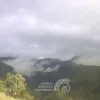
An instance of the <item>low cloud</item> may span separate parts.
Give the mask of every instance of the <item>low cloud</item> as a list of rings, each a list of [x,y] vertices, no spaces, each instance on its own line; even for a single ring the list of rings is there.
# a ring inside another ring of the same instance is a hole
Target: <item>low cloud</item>
[[[77,1],[71,0],[46,0],[48,1],[42,0],[29,0],[31,1],[23,0],[19,0],[15,1],[11,0],[8,2],[7,0],[3,0],[0,4],[0,56],[22,56],[43,57],[51,57],[55,58],[68,59],[76,55],[91,55],[96,56],[100,54],[100,33],[99,35],[100,30],[99,25],[100,27],[100,17],[99,12],[100,14],[99,7],[100,1],[98,0],[83,0],[85,1],[79,0],[75,0]]]
[[[43,73],[56,71],[55,72],[59,69],[59,66],[60,68],[59,64],[53,67],[54,66],[49,66],[52,64],[48,61],[44,61],[43,59],[40,63],[38,63],[40,59],[33,59],[31,62],[31,58],[17,57],[19,58],[12,59],[14,60],[9,60],[3,61],[4,63],[12,67],[13,69],[14,67],[14,71],[20,73],[21,73],[29,77],[37,74],[37,72],[42,72]],[[46,69],[45,66],[44,65],[46,65]]]

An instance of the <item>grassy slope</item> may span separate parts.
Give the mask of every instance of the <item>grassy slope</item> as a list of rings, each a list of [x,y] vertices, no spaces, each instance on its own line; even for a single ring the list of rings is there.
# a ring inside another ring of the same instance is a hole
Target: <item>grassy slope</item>
[[[81,66],[78,66],[74,69],[72,74],[70,78],[68,79],[71,79],[71,89],[70,94],[73,98],[77,98],[75,100],[79,99],[86,100],[100,100],[100,97],[98,97],[98,94],[100,94],[100,91],[99,92],[98,89],[100,90],[100,71],[100,67],[96,66],[85,66],[79,65]],[[81,99],[84,98],[82,97],[87,98],[89,97],[90,99]],[[90,97],[91,95],[91,98]]]
[[[64,75],[65,77],[71,80],[70,84],[71,88],[70,92],[66,94],[69,95],[67,96],[74,98],[74,100],[100,100],[100,95],[99,97],[100,93],[100,67],[96,66],[90,66],[78,65],[74,67],[71,74],[70,74],[68,78],[67,75],[67,74]],[[45,96],[45,98],[46,98],[48,94],[51,95],[52,99],[50,100],[54,100],[53,96],[53,94],[47,93],[47,94],[42,92],[41,95],[38,96],[41,97],[43,100]],[[60,71],[58,75],[57,73],[58,76],[62,75],[63,71]],[[55,100],[59,100],[61,99],[57,99],[58,98],[55,94],[55,98],[56,98]],[[66,73],[67,73],[66,69],[65,68]],[[50,99],[45,99],[47,100],[48,100]]]
[[[12,97],[8,96],[7,97],[4,93],[0,93],[0,100],[19,100],[21,99],[16,99]]]

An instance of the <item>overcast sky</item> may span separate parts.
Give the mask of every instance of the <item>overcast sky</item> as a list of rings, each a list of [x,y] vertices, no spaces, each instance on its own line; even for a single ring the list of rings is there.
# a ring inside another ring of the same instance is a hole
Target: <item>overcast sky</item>
[[[86,54],[91,55],[100,55],[100,0],[0,0],[0,54],[1,56],[12,55],[31,56],[38,57],[56,57],[65,58],[73,56],[82,54],[82,55]]]

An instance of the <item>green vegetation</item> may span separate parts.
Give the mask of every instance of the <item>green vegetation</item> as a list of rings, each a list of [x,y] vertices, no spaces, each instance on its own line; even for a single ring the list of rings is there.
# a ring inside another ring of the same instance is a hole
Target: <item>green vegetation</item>
[[[29,94],[26,83],[25,84],[25,79],[23,78],[21,74],[16,74],[14,75],[10,73],[9,73],[5,76],[7,77],[3,80],[0,80],[0,100],[71,100],[73,99],[69,97],[61,92],[53,93],[55,92],[49,93],[46,94],[46,91],[43,95],[43,92],[39,94],[41,94],[42,95],[38,95],[40,96],[34,98],[34,97]],[[40,93],[36,93],[38,94]]]
[[[71,80],[70,84],[71,90],[66,94],[65,94],[62,92],[39,92],[33,91],[35,89],[28,86],[27,85],[24,78],[23,78],[21,74],[14,74],[8,73],[4,79],[3,77],[1,81],[0,79],[0,100],[100,100],[100,71],[100,67],[94,66],[81,66],[81,65],[73,68],[72,73],[71,73],[68,78],[67,75],[64,74],[65,77]],[[32,80],[32,78],[30,82],[31,84]],[[35,79],[39,79],[41,78],[37,78]],[[33,94],[34,96],[34,97],[32,96]],[[60,73],[62,74],[61,71]],[[32,81],[35,82],[37,81]],[[31,93],[32,95],[29,94]],[[59,73],[58,75],[60,75]],[[34,87],[34,84],[33,85]]]
[[[25,80],[22,76],[21,74],[16,74],[14,75],[10,73],[9,73],[5,76],[7,77],[3,80],[0,80],[0,92],[2,92],[6,94],[7,95],[11,96],[15,98],[18,98],[24,100],[33,100],[34,99],[33,96],[31,96],[27,90],[27,86],[25,82]]]
[[[0,100],[74,100],[61,92],[53,93],[55,92],[49,93],[46,94],[46,91],[43,95],[43,92],[39,94],[41,94],[42,95],[38,95],[40,96],[34,98],[34,97],[30,95],[27,89],[27,84],[26,86],[25,80],[22,76],[21,74],[16,74],[14,75],[10,73],[9,73],[5,76],[7,77],[3,80],[0,80]],[[38,94],[40,93],[36,93]]]
[[[0,93],[0,100],[22,100],[20,99],[16,99],[12,97],[5,95],[5,93]]]

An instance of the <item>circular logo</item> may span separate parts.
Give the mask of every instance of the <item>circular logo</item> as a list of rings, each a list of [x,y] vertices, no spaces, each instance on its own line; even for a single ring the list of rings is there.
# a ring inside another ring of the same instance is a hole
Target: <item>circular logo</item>
[[[60,86],[62,91],[62,92],[66,93],[70,91],[70,85],[69,84],[70,80],[65,78],[59,80],[55,83],[54,87],[54,91],[60,91]]]

